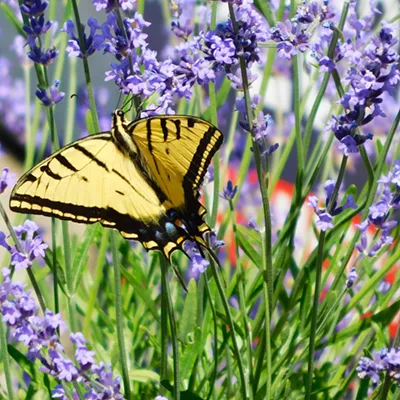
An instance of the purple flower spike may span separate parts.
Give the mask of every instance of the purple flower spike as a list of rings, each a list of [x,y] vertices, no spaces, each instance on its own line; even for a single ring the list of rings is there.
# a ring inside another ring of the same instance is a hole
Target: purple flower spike
[[[249,219],[248,222],[248,226],[249,228],[258,232],[260,232],[260,229],[258,225],[254,219]]]
[[[43,14],[47,8],[49,3],[47,1],[37,0],[24,0],[20,7],[20,8],[22,12],[30,17],[37,17]]]
[[[218,240],[217,237],[216,233],[213,231],[211,231],[210,234],[209,239],[210,237],[210,247],[215,250],[216,249],[220,248],[225,246],[225,242],[222,240]]]
[[[41,48],[35,45],[34,44],[31,51],[27,53],[28,57],[34,62],[45,66],[49,65],[54,62],[58,55],[59,55],[59,51],[54,47],[47,50],[43,52]]]
[[[220,193],[220,197],[224,198],[224,199],[229,201],[233,199],[236,194],[237,190],[238,190],[238,186],[233,186],[233,185],[232,181],[229,180],[226,187],[223,188],[223,192]]]
[[[349,273],[347,277],[346,287],[349,289],[354,286],[355,281],[358,279],[358,275],[355,268],[352,268]]]
[[[96,51],[100,51],[103,46],[104,41],[104,37],[96,32],[101,29],[96,19],[92,17],[88,19],[87,25],[89,26],[89,32],[88,36],[84,31],[83,38],[85,49],[84,55],[80,46],[80,42],[77,36],[75,36],[75,25],[71,20],[67,20],[64,25],[62,31],[67,33],[70,39],[66,50],[69,57],[74,57],[85,58],[91,55]]]
[[[65,93],[58,90],[58,87],[60,82],[58,80],[54,81],[54,85],[50,87],[48,91],[45,89],[39,86],[35,93],[38,98],[42,102],[44,106],[50,107],[53,106],[63,100]]]
[[[359,378],[363,379],[367,378],[371,378],[372,380],[373,387],[376,387],[380,381],[380,375],[384,373],[394,382],[399,386],[400,380],[399,368],[400,366],[400,348],[383,348],[381,351],[375,352],[373,360],[367,357],[362,357],[359,362],[358,366],[356,369]]]
[[[11,340],[23,342],[28,348],[27,355],[33,363],[36,359],[41,363],[40,370],[56,378],[61,383],[52,390],[52,398],[67,400],[71,398],[70,391],[66,392],[62,384],[66,382],[78,382],[82,384],[84,399],[111,399],[122,400],[123,396],[120,392],[120,378],[114,379],[109,367],[102,364],[96,365],[94,357],[96,352],[88,350],[85,339],[81,333],[71,334],[71,341],[77,345],[74,362],[66,356],[56,330],[65,327],[60,315],[47,310],[43,319],[39,314],[39,308],[34,300],[21,284],[11,281],[11,271],[7,268],[2,269],[3,281],[0,285],[0,309],[3,321],[8,325]],[[75,400],[80,398],[74,391],[71,396]],[[26,228],[24,235],[32,235]]]
[[[0,174],[0,194],[2,194],[8,186],[11,186],[15,184],[15,174],[13,174],[9,173],[9,169],[8,168],[4,168]],[[1,245],[1,240],[0,243]]]

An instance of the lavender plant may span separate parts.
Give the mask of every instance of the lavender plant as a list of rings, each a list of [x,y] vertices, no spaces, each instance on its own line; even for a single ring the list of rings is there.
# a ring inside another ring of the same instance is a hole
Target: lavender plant
[[[399,15],[389,0],[366,5],[352,0],[306,0],[299,2],[245,0],[195,1],[94,0],[90,2],[43,0],[6,0],[0,3],[0,33],[16,39],[1,43],[0,72],[0,124],[25,146],[25,170],[60,146],[85,135],[110,130],[110,113],[122,104],[133,119],[162,114],[196,115],[209,121],[225,133],[225,141],[208,172],[201,196],[212,232],[205,237],[216,257],[210,257],[188,240],[182,251],[173,253],[172,268],[163,257],[96,225],[80,226],[70,223],[28,218],[23,221],[9,211],[6,205],[16,176],[24,172],[6,157],[13,136],[0,134],[0,213],[5,224],[0,225],[0,255],[2,262],[0,293],[1,396],[5,398],[106,399],[323,399],[400,398],[399,267],[400,148],[399,143]]]

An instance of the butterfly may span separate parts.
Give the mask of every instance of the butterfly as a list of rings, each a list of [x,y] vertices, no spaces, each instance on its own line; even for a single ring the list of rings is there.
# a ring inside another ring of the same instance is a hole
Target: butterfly
[[[113,111],[112,131],[99,133],[78,140],[60,149],[36,165],[19,179],[12,192],[10,199],[10,209],[16,212],[44,215],[86,224],[100,222],[103,226],[118,230],[125,239],[140,241],[147,250],[159,250],[170,260],[174,250],[183,250],[183,243],[189,239],[208,249],[203,234],[211,230],[204,220],[206,210],[201,204],[199,191],[212,158],[221,145],[224,136],[215,126],[200,118],[183,115],[154,116],[129,122],[121,109]]]

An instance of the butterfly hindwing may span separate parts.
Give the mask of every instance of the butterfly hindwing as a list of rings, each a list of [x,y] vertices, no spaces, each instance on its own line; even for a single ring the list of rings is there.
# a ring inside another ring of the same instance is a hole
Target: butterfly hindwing
[[[181,247],[187,235],[183,229],[175,225],[174,216],[170,217],[170,203],[161,198],[150,186],[133,162],[117,148],[110,133],[101,133],[77,141],[63,148],[35,166],[22,177],[14,188],[10,200],[10,207],[13,211],[51,216],[83,223],[99,222],[104,226],[118,229],[125,238],[142,242],[146,249],[159,249],[169,258],[173,251]]]

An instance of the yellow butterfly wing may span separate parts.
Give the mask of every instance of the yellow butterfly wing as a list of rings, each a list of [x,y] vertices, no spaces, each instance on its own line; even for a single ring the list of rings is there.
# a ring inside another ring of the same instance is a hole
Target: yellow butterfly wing
[[[127,131],[131,134],[141,153],[144,157],[152,172],[157,178],[160,186],[170,199],[176,198],[178,202],[182,198],[174,195],[179,186],[186,185],[193,191],[198,190],[203,182],[205,174],[213,156],[222,143],[223,135],[218,129],[208,122],[199,118],[182,115],[163,116],[151,117],[132,122],[127,127]]]
[[[125,128],[138,148],[140,156],[149,169],[149,173],[177,210],[183,217],[183,223],[190,226],[188,230],[192,237],[203,245],[205,244],[201,236],[204,232],[209,231],[209,227],[204,223],[202,216],[207,212],[198,200],[199,194],[198,192],[212,158],[223,142],[223,134],[214,126],[208,122],[199,118],[182,115],[170,115],[151,117],[128,123]]]
[[[22,177],[14,188],[10,198],[10,207],[13,211],[51,216],[86,224],[98,222],[105,226],[117,229],[126,238],[140,241],[146,249],[159,249],[169,258],[173,251],[181,247],[187,235],[183,229],[174,225],[174,216],[170,217],[171,204],[163,195],[153,189],[148,177],[141,172],[134,162],[117,148],[111,133],[101,133],[77,141],[63,148],[35,166]]]

